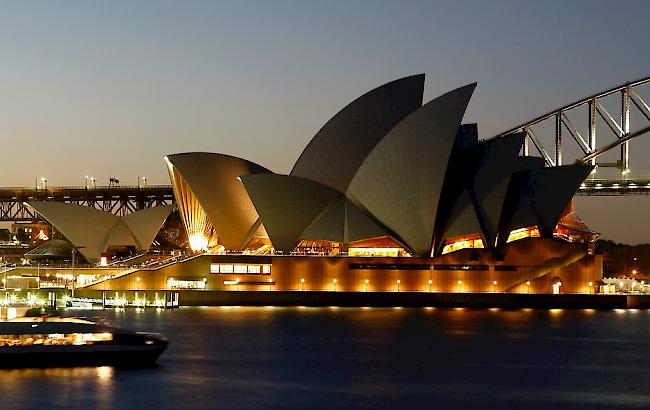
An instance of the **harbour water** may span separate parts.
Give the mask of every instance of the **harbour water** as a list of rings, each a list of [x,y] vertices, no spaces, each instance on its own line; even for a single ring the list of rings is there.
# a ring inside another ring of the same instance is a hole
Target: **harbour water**
[[[155,369],[117,370],[109,367],[64,369],[0,370],[0,398],[13,409],[58,408],[114,409],[133,408],[166,409],[292,408],[301,409],[364,408],[608,408],[648,408],[650,404],[650,310],[533,310],[390,308],[350,308],[213,307],[170,310],[111,310],[65,311],[70,314],[105,318],[118,327],[162,333],[172,342]]]

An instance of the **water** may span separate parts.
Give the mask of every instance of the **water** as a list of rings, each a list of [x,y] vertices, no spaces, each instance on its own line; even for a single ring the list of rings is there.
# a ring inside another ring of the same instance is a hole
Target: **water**
[[[177,409],[196,408],[294,408],[298,409],[367,408],[550,408],[650,408],[650,311],[530,310],[407,309],[307,308],[185,308],[167,311],[87,311],[80,314],[106,317],[115,325],[132,329],[162,332],[172,342],[154,370],[116,370],[111,367],[39,370],[0,370],[0,398],[13,409],[64,408],[120,409],[125,408]]]

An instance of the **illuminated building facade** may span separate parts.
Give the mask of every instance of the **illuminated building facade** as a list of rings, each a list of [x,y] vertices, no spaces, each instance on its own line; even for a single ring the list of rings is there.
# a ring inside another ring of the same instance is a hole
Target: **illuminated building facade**
[[[590,243],[598,236],[583,225],[571,207],[572,196],[592,170],[590,164],[546,167],[543,158],[520,155],[525,136],[521,133],[479,142],[477,124],[461,124],[476,84],[468,84],[423,104],[424,74],[402,78],[374,89],[350,103],[324,125],[307,145],[288,175],[277,174],[255,163],[223,154],[189,153],[170,155],[165,158],[179,209],[193,250],[209,252],[181,272],[150,273],[152,289],[184,288],[221,290],[250,289],[292,290],[463,291],[514,291],[524,286],[527,291],[551,293],[555,288],[578,293],[601,277],[598,257],[589,254]],[[128,277],[101,286],[129,288]]]

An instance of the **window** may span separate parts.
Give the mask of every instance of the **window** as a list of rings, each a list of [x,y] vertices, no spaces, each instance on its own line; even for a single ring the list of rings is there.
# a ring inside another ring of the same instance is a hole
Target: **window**
[[[445,245],[442,252],[443,255],[449,253],[457,251],[462,249],[475,248],[485,248],[482,239],[477,235],[472,236],[464,237],[458,237],[454,239],[448,240]]]
[[[360,269],[375,270],[429,270],[430,265],[426,264],[393,264],[371,263],[367,264],[357,263],[350,263],[348,267],[352,270]]]
[[[489,271],[489,265],[467,265],[445,264],[434,264],[434,270],[474,270]]]
[[[92,344],[96,342],[105,342],[113,340],[113,335],[107,332],[105,333],[94,333],[48,334],[44,334],[0,335],[0,347],[9,346],[25,346],[42,345],[46,346],[55,345],[79,345]]]
[[[392,257],[396,257],[400,256],[401,248],[349,248],[348,253],[349,256],[373,256]]]
[[[271,273],[271,264],[237,264],[239,265],[221,264],[214,263],[210,265],[210,274],[242,274],[257,275],[262,274],[267,275]]]
[[[168,287],[174,289],[205,289],[206,281],[203,279],[177,279],[169,278],[167,282]]]
[[[540,232],[536,225],[532,227],[523,228],[511,231],[508,237],[507,242],[508,243],[518,240],[531,237],[540,237]]]
[[[234,268],[233,265],[220,265],[219,269],[220,273],[232,273],[234,272]],[[218,264],[217,266],[219,266]]]
[[[516,271],[517,269],[517,267],[516,266],[508,265],[495,265],[494,268],[495,271]]]

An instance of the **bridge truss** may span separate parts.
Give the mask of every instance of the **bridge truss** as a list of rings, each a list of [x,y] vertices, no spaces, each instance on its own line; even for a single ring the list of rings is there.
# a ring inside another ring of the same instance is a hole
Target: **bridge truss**
[[[144,187],[137,187],[101,186],[89,188],[83,187],[52,187],[44,188],[0,187],[0,221],[31,221],[41,219],[24,203],[28,201],[57,201],[91,207],[120,216],[144,209],[162,205],[169,205],[174,203],[172,187],[168,185],[152,185]]]
[[[494,138],[498,138],[516,132],[526,132],[522,155],[529,156],[532,146],[544,159],[548,166],[558,166],[563,164],[567,155],[567,139],[578,150],[579,156],[574,160],[578,163],[589,163],[595,165],[596,169],[580,188],[578,195],[615,195],[650,194],[650,176],[633,177],[630,171],[630,141],[650,132],[650,107],[642,97],[642,91],[650,90],[650,76],[633,82],[626,83],[572,103],[505,131]],[[616,178],[597,178],[597,168],[616,168],[618,173]],[[619,159],[614,162],[598,161],[603,155],[618,148],[620,152]],[[553,141],[553,150],[549,151],[541,142],[549,140],[549,132]],[[632,116],[639,119],[632,128]],[[611,110],[613,99],[617,111]]]

